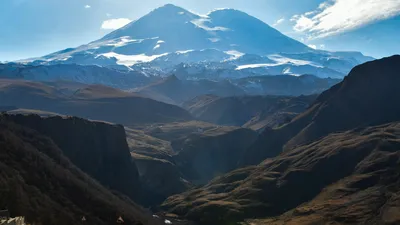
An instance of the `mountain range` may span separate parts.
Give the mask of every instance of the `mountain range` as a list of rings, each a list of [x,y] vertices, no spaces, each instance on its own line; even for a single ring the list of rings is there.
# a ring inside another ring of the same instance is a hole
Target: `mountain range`
[[[279,75],[283,74],[292,75],[312,74],[320,77],[343,78],[354,66],[373,59],[358,52],[332,52],[312,49],[302,43],[288,37],[258,19],[238,10],[228,9],[215,10],[205,15],[199,15],[172,4],[168,4],[157,9],[96,41],[74,48],[65,49],[42,57],[19,61],[24,63],[36,65],[70,64],[95,65],[126,70],[130,70],[162,75],[167,75],[172,73],[190,79],[200,79],[204,78],[215,79],[238,78],[259,75]]]

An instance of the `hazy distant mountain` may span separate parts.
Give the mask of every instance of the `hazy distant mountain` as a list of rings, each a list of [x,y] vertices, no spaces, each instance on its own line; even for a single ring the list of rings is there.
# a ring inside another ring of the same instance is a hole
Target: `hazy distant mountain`
[[[191,80],[186,80],[175,75],[173,75],[146,86],[131,90],[140,95],[168,103],[180,105],[198,97],[205,95],[214,95],[218,97],[226,97],[252,95],[268,95],[291,96],[309,95],[318,94],[328,89],[342,80],[338,79],[324,78],[319,78],[312,75],[292,76],[288,75],[272,76],[265,76],[249,77],[237,79],[215,81],[207,79]]]
[[[113,88],[100,85],[92,85],[81,87],[75,90],[72,94],[68,94],[62,84],[31,82],[33,81],[4,79],[0,79],[0,106],[13,106],[17,108],[33,109],[57,113],[63,115],[72,115],[94,120],[99,120],[128,125],[159,122],[170,122],[190,120],[192,118],[188,112],[176,106],[160,102],[131,93],[121,91]]]
[[[199,80],[181,80],[173,75],[162,80],[146,86],[132,90],[142,96],[144,96],[168,103],[180,105],[186,101],[198,96],[206,94],[212,94],[220,96],[240,96],[246,94],[245,90],[238,86],[233,84],[229,80],[221,81],[213,81],[205,79]]]
[[[311,75],[294,76],[286,75],[279,75],[275,76],[265,76],[249,77],[238,79],[232,80],[232,83],[240,87],[245,90],[248,95],[279,95],[292,96],[309,95],[318,94],[328,89],[341,81],[340,79],[323,78],[319,78],[315,76]]]
[[[312,74],[321,77],[343,78],[354,66],[372,59],[357,52],[331,52],[314,50],[299,42],[284,35],[260,20],[245,13],[234,9],[221,9],[215,10],[206,15],[199,15],[173,5],[169,4],[154,10],[144,16],[94,42],[74,48],[70,48],[41,57],[22,61],[26,63],[50,65],[55,64],[71,64],[98,65],[122,69],[132,69],[150,72],[154,74],[167,74],[174,70],[176,66],[182,63],[189,66],[184,67],[190,75],[193,71],[193,64],[211,71],[212,74],[221,74],[226,78],[245,77],[252,74],[265,75],[274,75],[287,74],[291,75]],[[203,78],[201,73],[196,78]]]

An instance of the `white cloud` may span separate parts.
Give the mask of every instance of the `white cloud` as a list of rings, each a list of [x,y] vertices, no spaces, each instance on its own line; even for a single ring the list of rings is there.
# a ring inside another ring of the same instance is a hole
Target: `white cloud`
[[[118,29],[126,25],[131,22],[131,20],[126,18],[120,18],[116,19],[112,19],[103,21],[101,28],[102,29],[108,29],[113,30]]]
[[[400,0],[327,0],[319,5],[317,9],[311,12],[307,12],[302,15],[294,15],[291,19],[291,21],[295,22],[294,29],[295,31],[307,33],[310,37],[310,39],[321,38],[338,34],[353,30],[374,22],[387,19],[395,16],[400,15]]]
[[[315,14],[317,12],[313,11],[309,11],[311,12],[307,12],[303,15],[307,16],[310,16]]]
[[[278,19],[273,25],[274,27],[279,25],[285,21],[285,18],[280,18],[282,19]]]
[[[325,49],[326,48],[325,44],[320,44],[319,48],[321,49]]]
[[[85,5],[84,8],[87,9],[91,8],[91,6],[89,5]]]
[[[306,31],[311,29],[315,24],[315,22],[311,19],[303,15],[296,17],[296,19],[294,19],[296,22],[294,29],[297,31]]]
[[[107,18],[108,17],[111,17],[113,15],[109,13],[106,13]]]
[[[307,46],[313,49],[317,49],[317,46],[312,44],[310,44]]]

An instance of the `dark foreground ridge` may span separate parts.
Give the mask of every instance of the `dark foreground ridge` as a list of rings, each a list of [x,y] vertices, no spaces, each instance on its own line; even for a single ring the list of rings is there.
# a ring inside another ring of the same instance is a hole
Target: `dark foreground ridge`
[[[130,197],[135,200],[140,200],[140,184],[138,172],[135,164],[131,158],[128,145],[126,141],[125,129],[121,126],[100,122],[94,122],[75,117],[52,117],[44,118],[34,115],[4,115],[7,120],[28,128],[33,129],[46,136],[52,139],[57,146],[61,149],[66,157],[83,171],[100,182],[104,186],[122,193]]]
[[[23,127],[12,122],[5,116],[0,116],[0,144],[1,148],[0,155],[0,208],[9,208],[11,216],[25,216],[28,222],[33,222],[44,225],[61,224],[67,225],[80,223],[83,216],[87,219],[86,224],[98,225],[102,224],[106,225],[114,224],[118,216],[123,216],[126,223],[149,225],[158,223],[160,221],[154,221],[150,214],[127,198],[121,195],[117,196],[84,173],[64,156],[63,152],[52,140],[33,130]]]

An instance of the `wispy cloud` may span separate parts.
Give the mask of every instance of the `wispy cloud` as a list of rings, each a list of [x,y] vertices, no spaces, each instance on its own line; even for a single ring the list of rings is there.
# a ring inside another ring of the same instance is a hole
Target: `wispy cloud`
[[[113,30],[118,29],[126,25],[131,22],[131,20],[126,18],[120,18],[116,19],[112,19],[103,21],[101,28],[102,29],[106,29]]]
[[[301,15],[294,15],[290,20],[295,23],[293,27],[295,31],[306,33],[310,39],[321,38],[334,35],[356,29],[374,22],[387,19],[395,16],[400,15],[400,0],[327,0],[319,5],[319,7],[313,11],[305,13]]]
[[[275,27],[279,25],[285,21],[285,18],[280,18],[282,19],[278,19],[273,25]]]
[[[89,5],[85,5],[84,8],[86,9],[90,9],[92,7]]]

